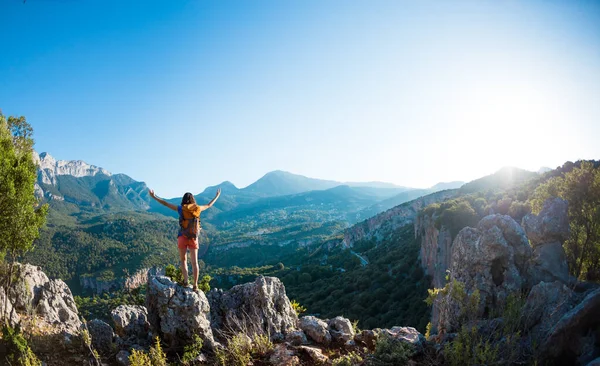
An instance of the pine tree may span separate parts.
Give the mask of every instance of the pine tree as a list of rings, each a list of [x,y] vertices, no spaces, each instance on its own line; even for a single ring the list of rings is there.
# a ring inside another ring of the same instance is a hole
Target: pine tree
[[[3,281],[4,288],[10,288],[12,285],[14,265],[17,259],[32,248],[33,242],[39,235],[39,228],[44,224],[47,211],[47,205],[40,205],[34,195],[34,186],[37,174],[36,164],[33,159],[33,130],[24,117],[5,117],[0,111],[0,258],[3,263],[5,259],[9,259],[8,274]],[[2,319],[7,314],[1,314]]]

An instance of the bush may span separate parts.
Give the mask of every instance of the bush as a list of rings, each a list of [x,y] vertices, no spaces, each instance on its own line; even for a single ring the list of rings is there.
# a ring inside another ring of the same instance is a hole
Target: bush
[[[307,309],[303,306],[299,304],[296,300],[292,300],[291,303],[292,307],[298,316],[301,316]]]
[[[272,351],[274,347],[268,335],[263,334],[259,335],[260,334],[255,334],[252,339],[253,343],[253,353],[255,356],[262,357]]]
[[[130,366],[166,366],[167,364],[166,355],[162,349],[160,344],[160,340],[157,336],[155,339],[155,345],[150,348],[149,353],[147,353],[133,349],[132,353],[129,357]]]
[[[176,268],[174,265],[171,264],[165,267],[165,275],[171,279],[173,281],[179,284],[183,284],[183,275],[181,271],[181,268],[179,267]]]
[[[209,275],[205,275],[201,278],[198,288],[205,293],[209,292],[210,290],[210,282],[212,278]]]
[[[393,366],[406,364],[408,360],[414,353],[414,348],[411,344],[398,340],[392,338],[388,336],[381,336],[377,341],[374,352],[367,360],[369,365],[380,366]]]
[[[193,365],[195,360],[197,359],[202,350],[203,345],[203,341],[198,335],[194,335],[193,339],[193,343],[184,347],[184,352],[181,359],[182,364],[186,366]]]
[[[7,325],[2,328],[2,339],[6,349],[6,360],[10,363],[8,364],[23,366],[41,366],[42,364],[40,360],[36,356],[28,345],[19,328],[13,328]]]
[[[224,349],[219,348],[215,352],[218,364],[224,366],[246,366],[252,361],[252,340],[245,334],[241,333],[237,333],[230,338],[227,343],[227,347]]]
[[[496,364],[498,360],[498,344],[492,345],[489,339],[485,340],[477,331],[477,327],[462,327],[456,338],[451,342],[445,346],[445,356],[450,365],[454,366],[483,365]]]
[[[363,361],[362,357],[357,353],[353,352],[351,352],[347,354],[333,360],[332,362],[332,366],[351,366],[360,365]]]

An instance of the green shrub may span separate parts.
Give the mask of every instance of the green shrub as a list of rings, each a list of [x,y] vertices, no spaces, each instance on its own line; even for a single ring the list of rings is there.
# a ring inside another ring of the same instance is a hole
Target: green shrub
[[[182,363],[186,366],[193,365],[195,360],[202,351],[203,343],[202,339],[198,335],[194,335],[193,339],[193,343],[184,347],[184,352],[181,359]]]
[[[167,362],[166,355],[162,349],[160,344],[160,340],[157,336],[155,339],[155,345],[150,348],[149,353],[147,353],[133,349],[132,353],[129,357],[130,366],[167,366]]]
[[[129,360],[130,366],[153,366],[151,362],[150,358],[148,354],[140,350],[132,349],[132,352],[130,356],[129,355]]]
[[[488,339],[484,339],[484,337],[478,333],[476,327],[465,327],[461,328],[456,338],[451,342],[445,346],[444,351],[445,356],[450,365],[454,366],[485,365],[496,364],[498,360],[499,343],[494,344]]]
[[[26,366],[40,366],[43,365],[28,345],[19,328],[13,328],[7,325],[2,328],[2,339],[6,349],[6,361],[13,365]]]
[[[201,278],[198,288],[205,293],[209,292],[210,290],[210,282],[212,278],[209,275],[205,275]]]
[[[165,275],[171,279],[173,281],[179,284],[183,284],[183,275],[180,267],[175,267],[174,265],[170,264],[165,267]]]
[[[332,366],[353,366],[360,365],[363,361],[363,359],[358,353],[352,352],[349,353],[333,360],[332,362]]]
[[[414,353],[414,348],[411,344],[386,336],[381,336],[377,341],[374,353],[370,355],[367,361],[368,365],[381,366],[391,366],[404,365]]]
[[[227,347],[223,349],[220,348],[215,351],[215,354],[218,364],[224,366],[246,366],[252,361],[252,340],[245,333],[238,333],[229,338],[227,343]]]
[[[307,309],[303,306],[299,304],[296,300],[292,300],[291,303],[292,307],[298,316],[299,316],[305,312],[306,312]]]
[[[253,345],[252,349],[255,356],[262,357],[272,351],[274,347],[268,335],[264,334],[255,334],[252,339]]]

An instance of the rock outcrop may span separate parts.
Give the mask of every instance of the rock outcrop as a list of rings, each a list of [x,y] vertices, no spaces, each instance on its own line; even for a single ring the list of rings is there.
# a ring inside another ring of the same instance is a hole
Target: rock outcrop
[[[113,330],[110,325],[101,320],[97,319],[92,320],[87,322],[86,325],[87,328],[91,337],[92,346],[102,354],[106,355],[112,352],[114,334]]]
[[[330,343],[332,339],[331,335],[328,330],[328,324],[322,320],[317,318],[313,316],[305,316],[300,319],[299,324],[299,328],[311,339],[318,344],[322,344],[326,345]]]
[[[160,268],[151,267],[153,268],[146,268],[138,270],[132,275],[127,277],[117,278],[113,280],[104,280],[91,276],[80,276],[80,283],[83,289],[89,290],[95,292],[98,296],[105,292],[109,292],[123,289],[128,290],[133,290],[147,283],[149,276],[164,275],[164,270]]]
[[[454,197],[458,194],[458,190],[448,190],[427,195],[395,207],[355,225],[344,231],[344,238],[342,244],[346,247],[352,247],[356,242],[373,238],[382,239],[384,234],[392,231],[400,227],[413,223],[419,211],[428,205],[446,200]]]
[[[183,287],[178,285],[165,276],[149,277],[146,301],[149,322],[154,331],[161,335],[161,339],[171,346],[185,345],[193,342],[193,336],[197,335],[203,340],[204,346],[211,349],[214,345],[214,340],[209,318],[210,308],[207,298],[202,292],[198,293],[189,288]]]
[[[524,217],[522,221],[523,226],[533,247],[533,256],[531,260],[531,266],[529,269],[529,277],[530,287],[542,281],[551,282],[557,280],[563,283],[568,283],[575,282],[569,277],[568,266],[566,260],[566,256],[562,244],[569,237],[568,207],[567,202],[559,198],[555,198],[545,202],[542,210],[539,215],[529,214]]]
[[[351,323],[349,319],[339,316],[328,321],[328,328],[331,335],[333,341],[338,342],[345,343],[349,341],[354,339],[355,333]]]
[[[585,364],[600,356],[600,344],[597,338],[600,328],[600,288],[590,293],[576,306],[562,316],[558,322],[554,324],[549,333],[540,346],[540,353],[545,361],[558,360],[568,360],[569,363],[573,361],[573,355],[578,355],[578,364]]]
[[[147,340],[149,329],[150,331],[150,324],[148,320],[148,314],[147,310],[144,306],[128,305],[121,305],[111,311],[111,316],[113,320],[115,328],[115,331],[121,338],[128,339]]]
[[[273,339],[283,339],[288,332],[296,329],[297,316],[290,302],[285,293],[285,288],[278,278],[258,276],[254,282],[235,286],[228,291],[213,290],[208,293],[208,300],[210,304],[211,325],[216,332],[242,332],[250,336],[254,334],[267,334]]]
[[[502,306],[507,298],[512,293],[516,293],[522,289],[526,281],[528,259],[531,255],[531,249],[524,231],[510,216],[502,215],[488,215],[479,222],[477,229],[468,227],[461,230],[454,241],[452,248],[452,262],[450,270],[451,279],[463,283],[468,295],[478,290],[480,297],[480,302],[473,311],[477,311],[479,317],[496,306]],[[449,323],[449,319],[458,319],[457,308],[451,306],[441,311],[449,311],[449,314],[441,314],[442,327],[448,331],[452,331],[453,325]]]
[[[16,278],[14,285],[9,294],[9,299],[15,307],[16,310],[23,313],[34,314],[40,317],[42,321],[63,331],[73,334],[78,333],[81,326],[81,322],[78,316],[78,311],[70,289],[62,280],[50,280],[40,268],[29,264],[19,264],[15,266]]]

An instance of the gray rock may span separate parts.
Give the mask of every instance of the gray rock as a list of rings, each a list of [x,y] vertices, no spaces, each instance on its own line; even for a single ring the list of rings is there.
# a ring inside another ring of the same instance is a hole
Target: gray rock
[[[215,290],[208,292],[208,300],[210,304],[211,325],[215,331],[226,332],[243,332],[250,336],[254,334],[269,334],[272,340],[283,339],[284,335],[295,329],[298,319],[285,292],[285,287],[278,278],[258,276],[254,282],[235,286],[228,291]]]
[[[553,327],[562,317],[566,313],[573,307],[574,303],[573,292],[562,283],[558,281],[553,282],[540,282],[532,288],[527,298],[522,312],[524,325],[525,329],[531,329],[531,332],[539,339],[544,339]]]
[[[328,321],[328,329],[334,341],[339,342],[345,343],[353,339],[355,335],[355,333],[351,323],[349,319],[339,316]]]
[[[373,330],[362,330],[360,333],[356,334],[354,339],[356,343],[362,344],[369,348],[369,349],[373,349],[375,346],[378,336],[379,332],[377,332]]]
[[[128,366],[130,365],[129,358],[130,354],[128,351],[122,350],[118,352],[116,356],[116,361],[118,365],[123,366]]]
[[[298,357],[293,350],[289,350],[285,344],[279,344],[275,346],[274,350],[269,358],[269,362],[273,365],[284,366],[296,366],[300,365],[300,361]]]
[[[414,346],[417,352],[422,351],[426,340],[424,336],[414,328],[410,327],[400,327],[396,326],[389,329],[382,329],[380,336],[386,336],[399,341],[403,342],[408,343]]]
[[[322,365],[327,363],[329,359],[328,357],[323,354],[321,349],[315,347],[303,346],[299,346],[298,349],[299,351],[304,353],[307,354],[315,365]]]
[[[39,267],[26,264],[17,264],[15,267],[16,278],[14,282],[15,284],[8,295],[10,302],[14,305],[16,310],[30,314],[34,312],[41,317],[42,321],[62,331],[73,334],[78,333],[81,326],[81,322],[78,316],[78,311],[71,292],[68,286],[61,280],[50,280]]]
[[[531,266],[529,267],[528,280],[529,285],[532,286],[542,281],[549,282],[559,281],[566,284],[570,284],[575,281],[569,276],[568,266],[564,249],[560,242],[551,242],[549,243],[539,244],[534,248],[533,255],[531,259]]]
[[[483,315],[487,308],[502,306],[510,294],[520,291],[526,283],[528,264],[531,254],[531,250],[524,232],[510,216],[502,215],[491,215],[481,219],[477,229],[467,227],[460,231],[453,243],[450,275],[452,280],[456,280],[464,284],[465,290],[468,296],[478,289],[480,296],[480,302],[475,310],[477,314],[469,314],[475,317]],[[457,325],[456,321],[459,317],[459,309],[455,300],[450,295],[447,302],[449,305],[440,310],[438,329],[443,329],[447,332],[452,332]]]
[[[112,351],[113,343],[113,339],[114,335],[113,330],[108,324],[103,321],[98,319],[93,319],[95,320],[88,321],[86,325],[88,330],[91,337],[92,345],[100,353],[105,355],[110,353]]]
[[[172,347],[193,343],[193,336],[197,335],[203,340],[205,347],[212,349],[214,345],[213,333],[210,326],[209,315],[210,309],[208,301],[202,292],[196,294],[192,289],[180,286],[164,276],[149,277],[146,301],[149,322],[152,328],[161,335],[163,340]]]
[[[133,337],[138,338],[147,338],[148,332],[150,328],[150,324],[148,320],[148,311],[144,306],[132,305],[121,305],[111,311],[111,316],[115,326],[115,331],[119,336],[127,338]]]
[[[36,304],[37,296],[34,300],[33,306],[35,306],[36,312],[47,322],[69,333],[74,334],[78,332],[81,326],[81,322],[78,316],[78,311],[69,287],[61,280],[51,280],[44,284],[43,288],[39,291],[39,300]]]
[[[6,299],[6,295],[3,287],[0,287],[0,314],[8,314],[8,319],[9,325],[13,327],[20,322],[20,316],[18,315],[11,302],[10,299]]]
[[[307,337],[306,336],[302,330],[298,330],[296,331],[292,331],[287,333],[285,340],[287,342],[291,344],[292,345],[297,346],[308,343]]]
[[[553,242],[563,242],[568,238],[569,234],[568,207],[567,201],[557,198],[553,198],[544,202],[543,208],[539,215],[529,214],[524,217],[522,221],[523,228],[524,228],[530,241],[534,247],[541,244]]]
[[[327,329],[328,327],[327,323],[313,316],[305,316],[300,318],[299,325],[300,329],[309,337],[317,343],[326,345],[330,343],[332,339],[331,335]]]
[[[600,326],[600,288],[588,294],[583,301],[565,314],[552,328],[549,334],[540,346],[540,354],[543,357],[542,362],[565,357],[571,355],[581,355],[585,353],[581,346],[585,345],[584,338]]]

